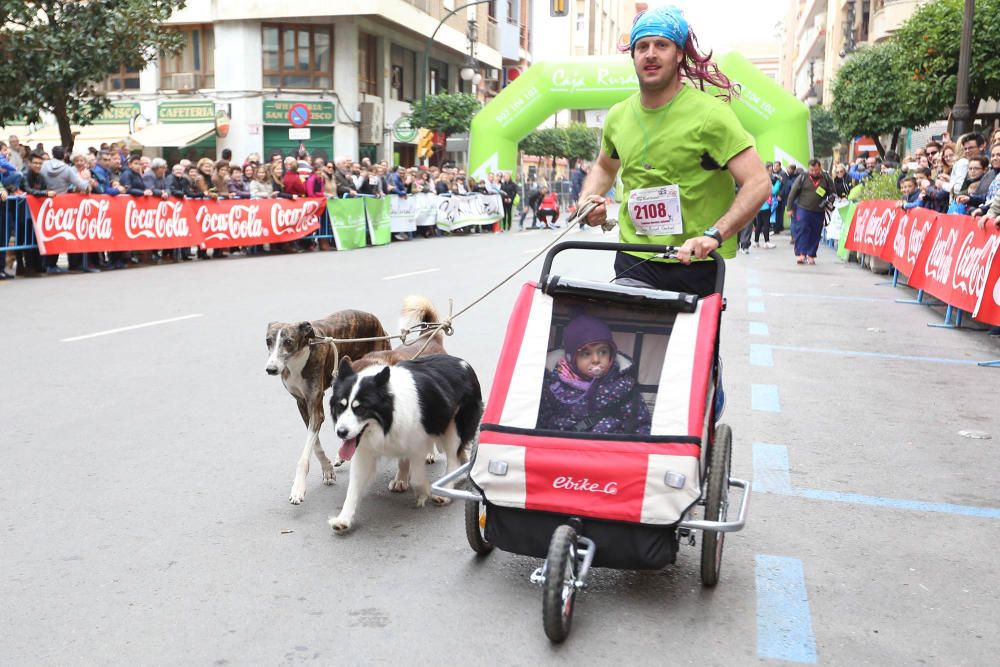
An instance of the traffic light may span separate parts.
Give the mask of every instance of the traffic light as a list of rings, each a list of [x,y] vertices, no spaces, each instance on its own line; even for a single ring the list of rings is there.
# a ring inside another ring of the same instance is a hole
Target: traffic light
[[[433,133],[425,128],[420,128],[418,132],[417,141],[417,158],[430,158],[433,154]]]
[[[562,17],[568,15],[568,4],[569,0],[550,0],[550,16],[555,17]]]

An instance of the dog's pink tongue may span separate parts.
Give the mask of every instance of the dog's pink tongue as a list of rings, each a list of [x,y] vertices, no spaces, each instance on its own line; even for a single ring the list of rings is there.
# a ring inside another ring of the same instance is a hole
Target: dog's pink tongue
[[[338,452],[339,457],[344,460],[350,460],[356,451],[358,443],[357,436],[344,441]]]

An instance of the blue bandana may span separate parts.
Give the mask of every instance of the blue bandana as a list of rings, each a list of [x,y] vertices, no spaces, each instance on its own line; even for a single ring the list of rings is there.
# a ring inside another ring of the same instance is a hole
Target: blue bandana
[[[689,33],[689,26],[680,9],[672,5],[657,8],[640,13],[636,18],[630,31],[630,49],[634,49],[637,41],[643,37],[657,36],[666,38],[674,42],[679,48],[684,49]]]

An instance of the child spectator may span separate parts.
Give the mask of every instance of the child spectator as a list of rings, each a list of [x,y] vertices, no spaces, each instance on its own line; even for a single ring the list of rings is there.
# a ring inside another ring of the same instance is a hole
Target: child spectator
[[[651,416],[637,389],[636,377],[622,366],[608,325],[600,319],[586,315],[579,315],[566,326],[563,338],[564,355],[553,370],[545,376],[537,429],[602,433],[620,433],[649,435],[651,426]]]

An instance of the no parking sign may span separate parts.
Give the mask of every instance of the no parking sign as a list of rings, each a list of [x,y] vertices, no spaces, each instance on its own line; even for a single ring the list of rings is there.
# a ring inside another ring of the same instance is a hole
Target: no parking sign
[[[311,112],[308,106],[302,103],[296,103],[289,108],[288,115],[289,122],[293,127],[300,128],[307,127],[311,118]]]

